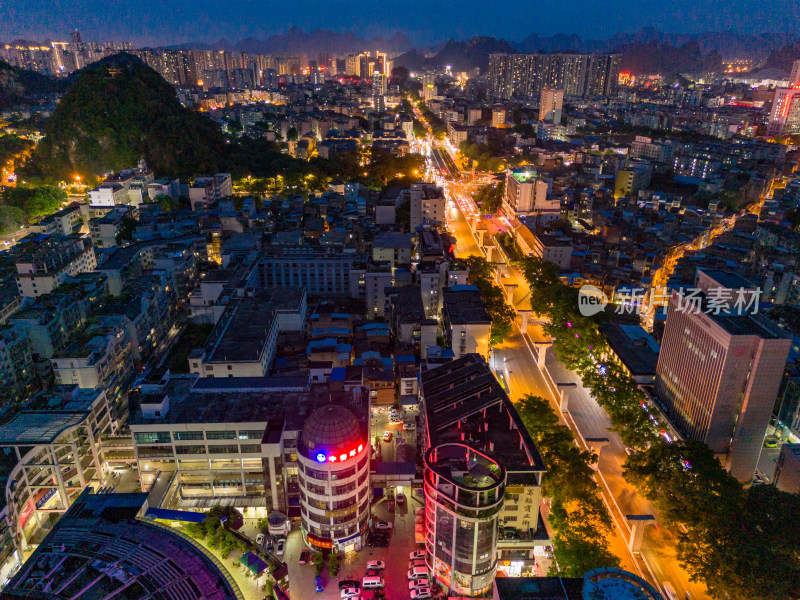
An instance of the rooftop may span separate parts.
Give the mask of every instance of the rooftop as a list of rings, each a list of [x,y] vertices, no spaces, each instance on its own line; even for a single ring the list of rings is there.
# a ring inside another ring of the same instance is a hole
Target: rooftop
[[[2,600],[38,598],[63,598],[79,596],[84,600],[126,599],[147,600],[230,600],[243,597],[236,584],[219,568],[223,566],[201,550],[190,540],[160,526],[135,517],[148,497],[145,493],[125,494],[92,494],[88,488],[77,499],[1,593]]]
[[[447,313],[450,324],[491,324],[491,319],[481,294],[477,287],[470,285],[464,285],[443,289],[443,310]]]
[[[0,427],[0,445],[16,445],[47,444],[52,442],[64,431],[81,423],[91,412],[92,406],[99,396],[97,390],[74,388],[67,386],[58,386],[51,391],[43,392],[33,397],[15,417]]]
[[[469,354],[458,359],[424,371],[421,376],[422,390],[429,447],[450,442],[466,443],[492,456],[501,457],[502,466],[507,469],[509,484],[518,475],[547,469],[534,443],[515,408],[484,360],[477,354]]]

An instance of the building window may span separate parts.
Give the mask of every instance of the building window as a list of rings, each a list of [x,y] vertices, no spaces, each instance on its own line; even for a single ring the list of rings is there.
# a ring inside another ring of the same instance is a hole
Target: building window
[[[183,432],[173,432],[174,438],[181,441],[191,441],[204,440],[203,431],[185,431]]]
[[[135,442],[140,444],[155,443],[170,443],[172,440],[169,432],[136,432],[134,435]]]

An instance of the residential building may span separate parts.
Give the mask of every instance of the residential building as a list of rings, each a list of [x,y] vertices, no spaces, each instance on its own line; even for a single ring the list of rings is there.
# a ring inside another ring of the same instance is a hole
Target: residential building
[[[425,542],[426,560],[432,578],[450,593],[462,596],[478,596],[492,587],[497,571],[498,563],[513,560],[532,566],[549,541],[539,510],[542,480],[546,467],[521,418],[482,357],[469,354],[450,362],[429,368],[421,373],[421,384],[425,512]],[[516,535],[505,536],[511,530],[516,530]]]
[[[485,304],[478,288],[472,285],[462,285],[444,289],[443,294],[442,317],[442,325],[448,346],[452,349],[456,358],[469,354],[476,353],[484,357],[489,356],[489,343],[491,335],[491,320]]]
[[[652,138],[641,136],[637,136],[631,144],[630,155],[633,158],[641,158],[664,164],[672,164],[675,149],[675,144],[668,140],[653,142]]]
[[[506,120],[506,112],[505,108],[501,107],[493,107],[491,111],[492,118],[491,119],[491,126],[497,128],[505,126]]]
[[[560,215],[560,200],[547,198],[552,185],[552,181],[544,178],[534,169],[527,167],[515,169],[507,169],[506,174],[505,190],[502,207],[510,218],[522,216],[535,216],[543,219],[556,218]]]
[[[621,54],[574,54],[564,53],[542,54],[506,54],[496,53],[490,54],[488,71],[489,93],[495,97],[509,99],[514,97],[525,98],[536,98],[545,87],[561,89],[565,96],[608,96],[614,93],[618,79]]]
[[[2,328],[0,332],[0,376],[3,382],[3,387],[0,393],[1,405],[3,409],[8,401],[17,401],[27,398],[35,385],[36,379],[35,367],[32,355],[33,348],[30,340],[23,330],[16,328]]]
[[[189,188],[189,198],[192,211],[202,211],[221,199],[232,195],[233,191],[232,184],[232,178],[230,173],[218,173],[212,176],[207,176],[197,177],[193,183]]]
[[[561,114],[563,107],[564,90],[544,87],[541,92],[539,108],[539,121],[549,121],[557,124],[561,122]]]
[[[562,270],[570,267],[572,255],[572,242],[570,238],[562,235],[555,234],[535,233],[525,224],[515,220],[511,222],[514,226],[513,234],[520,252],[529,257],[534,256],[557,265]]]
[[[413,236],[410,234],[406,234],[394,232],[380,232],[375,235],[372,244],[372,260],[377,263],[380,262],[389,262],[393,270],[399,265],[407,265],[411,262],[413,246]]]
[[[84,335],[78,336],[65,348],[50,359],[56,385],[74,385],[82,389],[101,389],[124,384],[127,375],[131,374],[133,369],[130,338],[124,328],[112,327],[93,327]]]
[[[189,356],[190,372],[209,378],[263,377],[269,372],[276,353],[276,348],[279,329],[277,315],[266,298],[258,297],[245,297],[231,300],[216,325],[204,348],[193,350]]]
[[[649,161],[641,159],[630,159],[616,172],[614,194],[615,198],[630,197],[635,195],[641,190],[645,189],[649,185],[652,174],[652,168]]]
[[[707,272],[697,285],[705,294],[700,308],[693,308],[681,293],[672,291],[656,372],[655,393],[670,420],[684,436],[705,442],[718,456],[733,476],[744,482],[750,481],[756,467],[791,345],[791,338],[775,324],[761,314],[735,309],[715,313],[714,304],[709,310],[708,297],[713,293],[709,284],[713,279],[716,288],[728,293],[738,288],[738,279],[723,272]]]
[[[123,223],[126,219],[132,218],[127,207],[117,207],[107,212],[104,216],[90,220],[89,226],[92,243],[94,247],[99,249],[115,247],[118,245],[117,240],[119,234]]]
[[[403,196],[410,201],[410,232],[414,232],[420,227],[427,225],[435,226],[442,225],[447,221],[445,213],[446,201],[443,190],[432,183],[420,183],[413,183],[410,188],[403,191]]]
[[[49,294],[71,276],[94,270],[97,264],[94,250],[88,238],[74,236],[50,236],[34,239],[26,238],[20,242],[22,249],[16,261],[17,283],[20,295],[27,297],[37,297],[43,294]]]

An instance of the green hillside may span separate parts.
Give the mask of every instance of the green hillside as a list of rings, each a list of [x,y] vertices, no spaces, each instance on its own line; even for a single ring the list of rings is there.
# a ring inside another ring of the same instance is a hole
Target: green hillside
[[[25,177],[44,181],[69,180],[77,173],[86,179],[134,165],[143,157],[156,173],[177,176],[216,171],[225,147],[223,138],[216,124],[202,114],[187,109],[180,104],[173,89],[160,75],[137,58],[127,54],[118,54],[95,63],[80,71],[51,118],[45,123],[45,135],[25,169]]]

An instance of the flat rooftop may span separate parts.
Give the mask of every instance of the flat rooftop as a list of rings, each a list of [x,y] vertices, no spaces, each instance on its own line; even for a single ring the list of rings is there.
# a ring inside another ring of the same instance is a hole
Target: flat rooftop
[[[204,356],[206,362],[214,363],[237,362],[256,362],[260,359],[270,332],[276,326],[276,315],[269,300],[259,297],[247,297],[230,302],[226,311],[231,313],[229,317],[224,316],[218,323],[207,344]]]
[[[717,269],[699,268],[698,271],[701,271],[718,283],[720,287],[731,289],[754,289],[756,286],[750,281],[732,271]]]
[[[446,312],[450,323],[457,324],[491,324],[491,319],[481,294],[477,287],[470,285],[464,285],[443,289],[443,308]]]
[[[609,344],[628,370],[634,375],[655,375],[660,346],[640,325],[622,325],[610,323],[603,323],[600,328],[607,338]]]
[[[132,427],[143,425],[166,425],[212,423],[240,424],[245,428],[253,428],[252,423],[266,423],[264,442],[277,443],[282,429],[301,431],[307,417],[317,407],[329,403],[345,404],[351,409],[367,432],[368,416],[366,397],[361,403],[362,410],[352,403],[354,394],[333,389],[326,383],[300,389],[300,377],[242,378],[205,379],[190,375],[172,376],[157,389],[148,388],[147,392],[132,392],[130,423]],[[169,409],[159,418],[147,419],[142,416],[141,406],[142,402],[159,403],[165,395],[169,398]]]
[[[421,376],[428,441],[431,447],[450,442],[467,443],[493,457],[497,457],[509,473],[509,485],[515,480],[515,473],[538,472],[547,470],[543,460],[515,408],[484,360],[478,354],[469,354],[458,359],[424,371]]]

